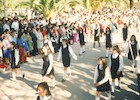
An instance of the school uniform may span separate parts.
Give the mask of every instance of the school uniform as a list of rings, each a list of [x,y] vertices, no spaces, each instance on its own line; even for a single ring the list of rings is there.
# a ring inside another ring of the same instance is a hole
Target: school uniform
[[[62,60],[64,67],[69,67],[70,65],[71,60],[70,53],[74,59],[77,59],[77,57],[74,53],[71,47],[71,46],[68,45],[64,46],[62,45],[60,48],[59,53],[57,59],[58,62],[62,56]]]
[[[79,35],[78,33],[79,37],[80,45],[83,46],[81,45],[85,45],[84,37],[84,33],[79,31]]]
[[[122,31],[123,33],[123,40],[126,41],[127,40],[128,32],[128,27],[123,27]]]
[[[95,29],[94,30],[94,41],[99,41],[99,29],[97,28]]]
[[[106,48],[111,48],[112,46],[112,41],[111,34],[111,30],[110,32],[106,32],[105,34],[106,40]]]
[[[37,100],[54,100],[51,96],[47,96],[41,97],[43,96],[39,96],[38,95]]]
[[[137,77],[138,89],[139,94],[140,92],[140,56],[137,56],[136,61],[136,71]]]
[[[134,41],[131,41],[130,43],[132,50],[134,59],[136,58],[138,49],[138,43]],[[133,59],[132,56],[131,51],[129,46],[128,59],[131,60]]]
[[[110,66],[109,64],[111,71],[111,75],[112,79],[123,77],[122,71],[123,67],[123,60],[122,56],[117,53],[113,54],[111,54],[110,61]],[[118,75],[117,72],[120,72]]]
[[[20,68],[19,57],[19,51],[17,49],[13,49],[12,48],[10,57],[11,67],[12,69],[16,68]]]
[[[45,76],[49,68],[51,69],[49,74],[48,75],[48,76],[53,75],[54,75],[54,69],[51,63],[53,63],[53,58],[52,54],[48,55],[45,55],[42,57],[43,61],[42,76]]]
[[[97,65],[95,69],[94,79],[94,83],[98,83],[101,85],[97,87],[97,91],[101,92],[110,91],[111,89],[109,81],[110,76],[110,72],[108,66],[105,70],[105,72],[102,65]]]

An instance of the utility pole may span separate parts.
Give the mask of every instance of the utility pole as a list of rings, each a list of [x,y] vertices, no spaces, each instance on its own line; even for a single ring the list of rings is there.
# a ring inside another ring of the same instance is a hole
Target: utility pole
[[[5,0],[3,0],[3,5],[4,9],[3,12],[5,18],[6,16],[6,11]]]

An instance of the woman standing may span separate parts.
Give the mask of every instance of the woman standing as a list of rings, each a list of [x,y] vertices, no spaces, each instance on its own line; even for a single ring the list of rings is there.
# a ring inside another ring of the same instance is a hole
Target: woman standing
[[[42,81],[45,81],[45,76],[47,73],[48,77],[49,75],[52,81],[52,87],[55,87],[55,79],[54,74],[53,61],[53,57],[52,52],[50,48],[48,43],[45,43],[42,50],[42,56],[43,62],[42,75]]]
[[[63,37],[62,40],[62,46],[60,48],[59,53],[57,59],[58,62],[62,56],[62,61],[64,68],[64,73],[63,77],[62,82],[65,82],[67,78],[68,77],[66,76],[71,74],[70,64],[71,60],[70,53],[74,59],[77,60],[77,57],[74,53],[71,47],[71,46],[68,45],[68,41],[66,37]]]
[[[106,30],[105,35],[106,47],[106,56],[108,59],[109,53],[109,51],[112,47],[112,36],[110,27],[107,27]]]
[[[80,46],[81,46],[79,55],[80,57],[82,53],[85,53],[85,44],[84,37],[84,33],[82,28],[81,27],[78,31],[79,40],[80,42]]]
[[[10,63],[9,61],[10,53],[10,43],[8,37],[8,35],[6,33],[3,38],[3,42],[2,40],[3,46],[3,53],[4,57],[3,57],[7,65],[11,64]]]
[[[109,61],[110,62],[109,65],[111,71],[112,83],[112,93],[111,91],[112,95],[114,95],[115,89],[115,79],[118,79],[118,84],[117,88],[120,89],[120,86],[121,82],[120,78],[123,77],[122,71],[123,69],[123,58],[120,53],[121,53],[119,47],[117,45],[113,47],[112,53],[110,58]]]
[[[94,83],[97,90],[96,92],[96,96],[95,100],[100,100],[100,92],[107,92],[108,96],[108,100],[111,100],[111,95],[110,91],[111,89],[109,81],[110,77],[110,71],[108,66],[107,68],[107,63],[105,59],[106,58],[100,57],[98,60],[98,64],[95,69],[94,78]]]
[[[35,32],[37,39],[37,45],[39,54],[41,54],[41,52],[43,45],[43,36],[40,30],[40,28],[37,28],[36,30],[36,34]]]
[[[133,69],[135,65],[135,60],[138,54],[139,46],[137,41],[135,35],[133,35],[130,37],[130,41],[128,43],[127,51],[126,51],[128,54],[128,58],[130,61],[132,65],[132,71],[130,72],[133,72]]]

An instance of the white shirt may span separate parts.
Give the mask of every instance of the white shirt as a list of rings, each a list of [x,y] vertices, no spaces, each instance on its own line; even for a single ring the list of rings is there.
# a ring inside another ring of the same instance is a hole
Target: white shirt
[[[8,24],[4,24],[3,28],[5,32],[6,28],[7,29],[10,31],[10,26]]]
[[[52,100],[51,97],[52,96],[47,96],[41,97],[42,96],[38,97],[41,99],[39,100]]]
[[[72,56],[76,61],[77,59],[77,57],[73,51],[71,47],[72,46],[68,46],[69,51]],[[58,62],[62,56],[62,46],[61,45],[57,59]],[[66,46],[68,45],[64,46],[63,47],[64,48],[68,47]]]
[[[136,73],[139,74],[140,74],[140,56],[137,56],[136,59]]]
[[[101,85],[108,81],[111,77],[109,68],[108,66],[105,70],[105,74],[104,78],[100,81],[98,82],[100,85]],[[97,80],[97,79],[99,75],[98,70],[98,64],[95,69],[94,77],[94,81],[93,79],[94,83],[97,83]],[[99,68],[102,68],[101,64],[100,66],[99,64]]]
[[[14,21],[11,26],[11,28],[13,28],[15,30],[19,30],[19,25],[18,21]]]
[[[117,58],[119,55],[119,69],[118,70],[119,72],[123,70],[123,66],[124,66],[123,62],[123,58],[122,55],[117,54],[119,53],[113,53],[112,56],[112,58]],[[111,57],[110,55],[109,62],[109,67],[110,69],[112,64],[111,63]]]

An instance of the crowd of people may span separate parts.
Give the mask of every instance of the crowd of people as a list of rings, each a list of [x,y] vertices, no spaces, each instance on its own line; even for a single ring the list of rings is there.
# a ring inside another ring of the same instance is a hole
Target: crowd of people
[[[80,49],[79,52],[79,56],[86,52],[85,47],[86,42],[87,42],[94,37],[93,49],[96,47],[96,42],[98,42],[99,47],[101,46],[100,37],[105,36],[105,41],[106,45],[105,46],[106,52],[105,57],[100,57],[98,60],[98,64],[95,69],[94,82],[95,86],[97,89],[96,96],[96,100],[100,100],[100,92],[108,92],[108,100],[111,100],[111,94],[114,95],[115,89],[115,79],[118,79],[118,84],[117,88],[120,89],[121,80],[120,79],[123,75],[123,57],[121,56],[121,52],[118,45],[113,46],[112,41],[112,36],[115,32],[119,34],[122,34],[125,44],[129,44],[125,48],[128,55],[128,59],[132,62],[132,68],[136,67],[137,69],[138,82],[139,92],[140,93],[140,62],[140,54],[138,41],[136,39],[135,35],[130,36],[130,27],[135,27],[139,33],[140,31],[140,11],[135,9],[129,10],[121,10],[117,8],[111,7],[113,8],[103,8],[92,13],[91,13],[84,9],[77,9],[79,10],[71,9],[58,13],[58,15],[49,19],[42,16],[38,16],[33,18],[29,20],[26,15],[24,19],[20,19],[17,14],[12,18],[2,18],[0,21],[0,68],[4,68],[4,70],[9,70],[10,66],[12,70],[12,80],[16,82],[16,77],[17,69],[20,68],[20,65],[27,62],[27,57],[33,57],[37,55],[41,55],[43,61],[42,72],[42,81],[46,81],[44,77],[47,75],[51,77],[52,83],[52,87],[55,87],[55,78],[53,64],[53,54],[58,53],[57,61],[60,61],[61,57],[64,68],[64,74],[62,80],[64,83],[71,74],[70,64],[71,62],[71,58],[70,53],[74,59],[77,60],[77,57],[72,49],[70,45],[72,45],[79,40]],[[42,92],[46,87],[47,95],[46,95],[46,91],[42,96],[39,91],[40,97],[36,99],[38,100],[50,100],[51,93],[48,89],[47,83],[43,82],[39,84],[37,90]],[[109,67],[107,67],[107,63],[105,58],[109,58]],[[43,96],[49,96],[45,99],[41,99],[44,97]],[[109,81],[111,75],[111,85]],[[22,76],[25,77],[25,75]]]

